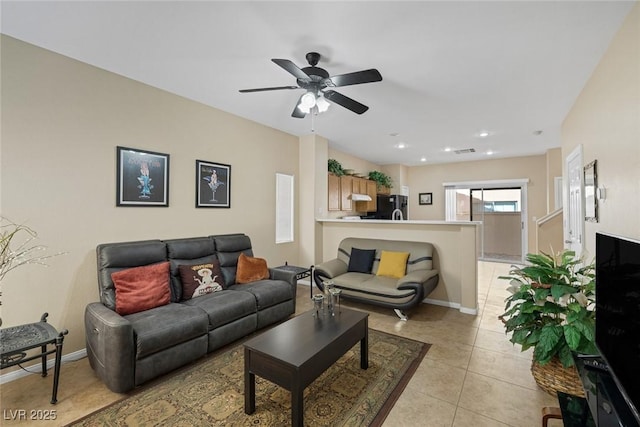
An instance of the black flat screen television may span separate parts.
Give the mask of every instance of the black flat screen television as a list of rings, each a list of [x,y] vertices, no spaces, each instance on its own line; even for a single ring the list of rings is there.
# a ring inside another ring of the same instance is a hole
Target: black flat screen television
[[[603,233],[596,233],[596,345],[624,399],[639,424],[640,422],[640,249],[640,241]]]

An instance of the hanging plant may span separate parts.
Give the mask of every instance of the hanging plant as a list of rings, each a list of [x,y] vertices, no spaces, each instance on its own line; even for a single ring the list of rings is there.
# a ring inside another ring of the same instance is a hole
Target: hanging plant
[[[328,162],[328,171],[338,176],[342,176],[346,174],[345,173],[341,163],[334,159],[329,159]]]

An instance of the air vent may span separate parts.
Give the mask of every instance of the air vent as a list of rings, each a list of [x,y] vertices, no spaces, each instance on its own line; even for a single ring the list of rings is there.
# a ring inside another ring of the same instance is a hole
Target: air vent
[[[461,154],[474,153],[476,150],[473,148],[469,148],[467,149],[455,150],[454,152],[457,154]]]

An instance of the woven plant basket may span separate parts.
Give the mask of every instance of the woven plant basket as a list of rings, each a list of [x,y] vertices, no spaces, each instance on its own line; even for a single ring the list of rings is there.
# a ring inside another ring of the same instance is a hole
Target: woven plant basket
[[[581,397],[585,397],[581,381],[575,366],[565,368],[556,356],[551,361],[544,365],[542,365],[532,359],[531,371],[536,382],[543,390],[555,397],[557,391]]]

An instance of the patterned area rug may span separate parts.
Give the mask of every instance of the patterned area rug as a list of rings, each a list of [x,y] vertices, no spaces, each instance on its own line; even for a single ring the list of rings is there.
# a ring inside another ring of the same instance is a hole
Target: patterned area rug
[[[290,393],[276,385],[256,376],[256,412],[251,415],[244,414],[244,360],[242,343],[211,356],[201,362],[183,369],[168,377],[144,387],[127,398],[71,424],[75,426],[201,426],[205,425],[224,426],[272,426],[291,425]],[[431,345],[369,329],[369,369],[361,370],[358,343],[304,391],[305,426],[380,426],[427,352]]]

